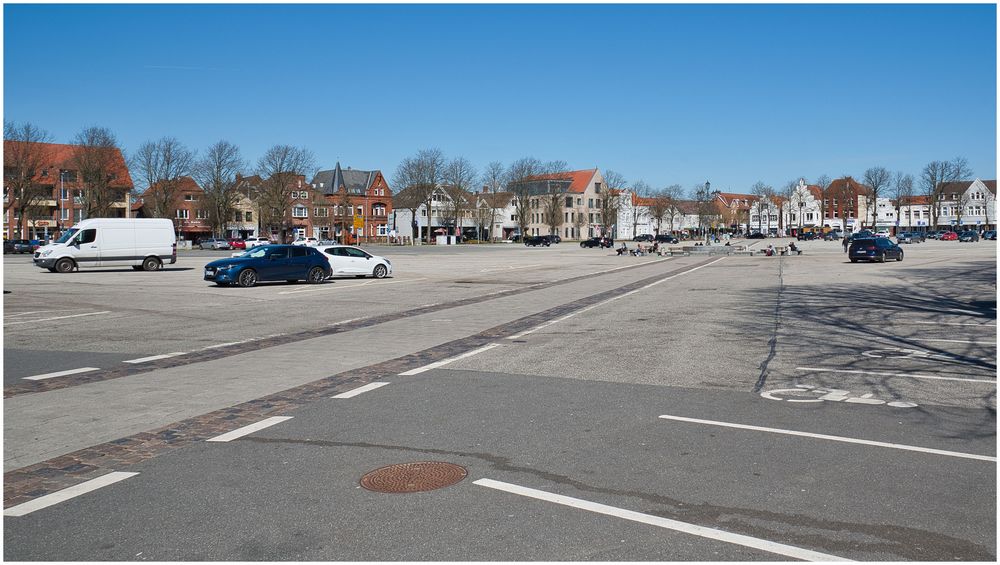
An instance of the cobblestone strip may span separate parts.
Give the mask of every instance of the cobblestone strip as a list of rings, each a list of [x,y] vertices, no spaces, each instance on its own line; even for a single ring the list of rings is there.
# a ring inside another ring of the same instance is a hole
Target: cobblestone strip
[[[325,378],[234,406],[170,424],[163,427],[90,447],[22,468],[4,473],[4,508],[10,507],[157,456],[172,450],[228,432],[271,416],[284,415],[299,407],[411,369],[454,356],[535,327],[545,322],[634,290],[657,280],[702,266],[717,259],[713,258],[683,267],[533,314],[461,339],[415,353]]]
[[[134,375],[157,370],[214,360],[318,337],[328,336],[373,326],[401,319],[484,302],[575,282],[600,275],[588,274],[557,281],[541,283],[482,296],[475,296],[464,299],[356,320],[345,323],[260,339],[237,344],[192,352],[177,356],[136,365],[122,366],[106,370],[36,381],[26,381],[4,387],[3,398],[9,398],[15,395],[43,392]],[[614,273],[656,264],[666,260],[662,259],[629,266]]]

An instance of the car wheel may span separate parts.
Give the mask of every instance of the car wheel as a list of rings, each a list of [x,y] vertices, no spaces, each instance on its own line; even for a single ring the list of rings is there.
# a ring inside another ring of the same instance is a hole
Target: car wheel
[[[162,264],[158,258],[154,257],[147,257],[142,264],[142,269],[146,271],[154,271],[159,270]]]
[[[897,262],[901,262],[903,259],[903,253],[901,250],[896,259]]]
[[[387,273],[387,268],[383,265],[379,264],[374,268],[372,276],[377,279],[380,279],[385,277]]]
[[[257,282],[257,276],[256,272],[252,269],[246,269],[240,273],[238,277],[238,282],[239,286],[247,288],[248,287],[253,287]]]
[[[581,248],[584,248],[585,246],[583,242],[581,242],[580,245]]]
[[[54,266],[57,271],[61,273],[67,273],[72,271],[75,265],[71,259],[67,258],[63,258],[56,262],[55,266]]]
[[[308,282],[314,284],[321,283],[325,279],[326,275],[324,269],[318,266],[310,269],[307,279]]]

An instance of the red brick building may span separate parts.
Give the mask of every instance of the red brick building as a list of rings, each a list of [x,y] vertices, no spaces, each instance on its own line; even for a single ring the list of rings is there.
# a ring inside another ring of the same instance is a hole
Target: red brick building
[[[207,214],[202,208],[204,192],[193,178],[187,176],[178,178],[178,184],[173,190],[171,202],[166,202],[161,205],[162,210],[156,210],[163,188],[160,183],[155,184],[142,193],[141,200],[137,202],[137,217],[164,217],[172,220],[179,240],[195,241],[212,236]]]

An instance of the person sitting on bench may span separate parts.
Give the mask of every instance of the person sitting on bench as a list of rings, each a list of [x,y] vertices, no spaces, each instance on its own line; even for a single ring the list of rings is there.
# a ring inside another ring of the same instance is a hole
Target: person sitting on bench
[[[794,242],[791,242],[788,247],[788,249],[790,253],[794,253],[798,255],[801,255],[801,250],[798,249]]]

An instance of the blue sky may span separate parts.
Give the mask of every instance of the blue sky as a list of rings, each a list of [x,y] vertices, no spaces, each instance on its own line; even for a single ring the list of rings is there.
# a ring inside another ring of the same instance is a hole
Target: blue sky
[[[481,168],[494,159],[507,163],[524,156],[567,161],[571,167],[611,169],[656,187],[712,182],[713,188],[744,193],[758,179],[778,187],[797,177],[859,175],[875,164],[917,175],[928,161],[964,156],[980,178],[996,178],[996,7],[992,5],[764,5],[430,5],[4,5],[4,120],[33,122],[66,143],[85,126],[110,127],[128,153],[145,141],[169,135],[198,150],[224,138],[240,146],[246,159],[254,161],[274,143],[310,148],[323,169],[339,160],[345,168],[382,169],[390,180],[401,158],[435,146],[450,156],[464,156]]]

